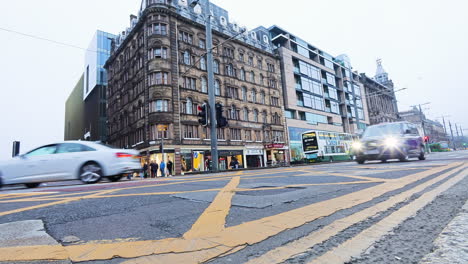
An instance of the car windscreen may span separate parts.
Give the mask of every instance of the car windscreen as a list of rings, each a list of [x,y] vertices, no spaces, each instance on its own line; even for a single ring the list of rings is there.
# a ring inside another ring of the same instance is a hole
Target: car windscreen
[[[389,135],[401,135],[402,133],[402,125],[400,124],[388,124],[386,125],[372,126],[367,128],[363,136],[364,137],[379,137]]]

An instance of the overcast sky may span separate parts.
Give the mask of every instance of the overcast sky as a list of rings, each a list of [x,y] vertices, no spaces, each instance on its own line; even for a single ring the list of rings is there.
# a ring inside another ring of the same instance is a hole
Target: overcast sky
[[[299,0],[290,1],[268,0],[212,0],[218,5],[228,10],[232,19],[250,28],[262,25],[268,27],[275,24],[334,56],[344,53],[348,54],[355,69],[373,76],[376,69],[376,59],[381,57],[385,69],[393,80],[397,89],[404,87],[409,89],[398,93],[399,108],[406,111],[410,105],[428,102],[432,104],[422,108],[431,119],[447,114],[452,123],[458,123],[468,130],[468,19],[466,13],[468,9],[468,1],[462,0]],[[12,140],[22,141],[22,152],[39,145],[62,140],[64,132],[64,102],[83,72],[85,51],[6,32],[0,29],[0,125],[0,159],[10,157]],[[0,28],[13,30],[86,48],[97,29],[116,34],[128,26],[130,13],[137,14],[141,0],[82,0],[78,1],[64,0],[30,0],[14,1],[0,0],[1,11]]]

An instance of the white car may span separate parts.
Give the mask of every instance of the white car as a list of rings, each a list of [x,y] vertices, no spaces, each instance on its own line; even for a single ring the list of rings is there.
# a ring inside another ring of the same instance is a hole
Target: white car
[[[106,177],[111,181],[117,181],[121,179],[123,174],[136,172],[141,170],[139,152],[135,150],[121,149],[116,149],[100,143],[85,141],[66,141],[64,142],[42,146],[31,151],[23,155],[18,156],[7,161],[0,161],[0,186],[14,184],[24,184],[29,188],[34,188],[39,186],[43,182],[70,180],[78,179],[85,183],[95,183]]]

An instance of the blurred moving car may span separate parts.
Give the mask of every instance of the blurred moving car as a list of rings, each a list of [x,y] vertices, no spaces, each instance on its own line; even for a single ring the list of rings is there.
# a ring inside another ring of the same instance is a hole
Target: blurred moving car
[[[381,160],[383,163],[390,159],[398,159],[401,161],[407,161],[411,158],[417,158],[420,160],[425,160],[425,147],[423,138],[417,126],[408,122],[397,122],[393,123],[387,123],[375,125],[367,127],[361,139],[353,143],[352,147],[357,163],[364,164],[366,160]]]
[[[0,185],[20,184],[24,184],[29,188],[34,188],[39,186],[43,182],[70,180],[78,179],[87,184],[96,183],[106,176],[111,181],[118,181],[122,178],[122,174],[135,172],[140,170],[139,152],[135,150],[122,149],[118,149],[99,143],[84,141],[66,141],[64,142],[42,146],[22,155],[18,156],[7,161],[0,161]]]

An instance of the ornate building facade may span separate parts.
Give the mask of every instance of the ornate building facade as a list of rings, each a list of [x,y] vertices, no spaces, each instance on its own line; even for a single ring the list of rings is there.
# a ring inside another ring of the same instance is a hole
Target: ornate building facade
[[[370,78],[364,73],[361,74],[361,81],[364,85],[365,90],[367,95],[366,99],[368,106],[369,116],[371,125],[387,122],[395,122],[399,120],[397,102],[394,90],[394,83],[388,78],[388,74],[383,68],[381,60],[377,60],[377,71],[374,78]]]
[[[199,7],[191,8],[186,1],[155,0],[144,0],[138,17],[130,16],[130,28],[120,34],[114,43],[111,55],[105,66],[108,71],[108,117],[109,143],[123,148],[135,148],[146,154],[150,161],[159,163],[163,160],[173,162],[176,174],[208,170],[211,157],[209,128],[198,124],[197,107],[208,102],[208,93],[204,17]],[[279,59],[273,52],[268,31],[261,27],[251,31],[247,31],[235,23],[230,23],[228,12],[211,3],[211,11],[213,15],[213,43],[216,101],[224,106],[224,111],[229,123],[228,128],[219,128],[217,132],[219,148],[220,169],[228,169],[232,160],[237,160],[240,167],[261,167],[289,161],[284,113]],[[158,125],[167,125],[167,131],[158,131]],[[164,143],[164,156],[159,147]]]

